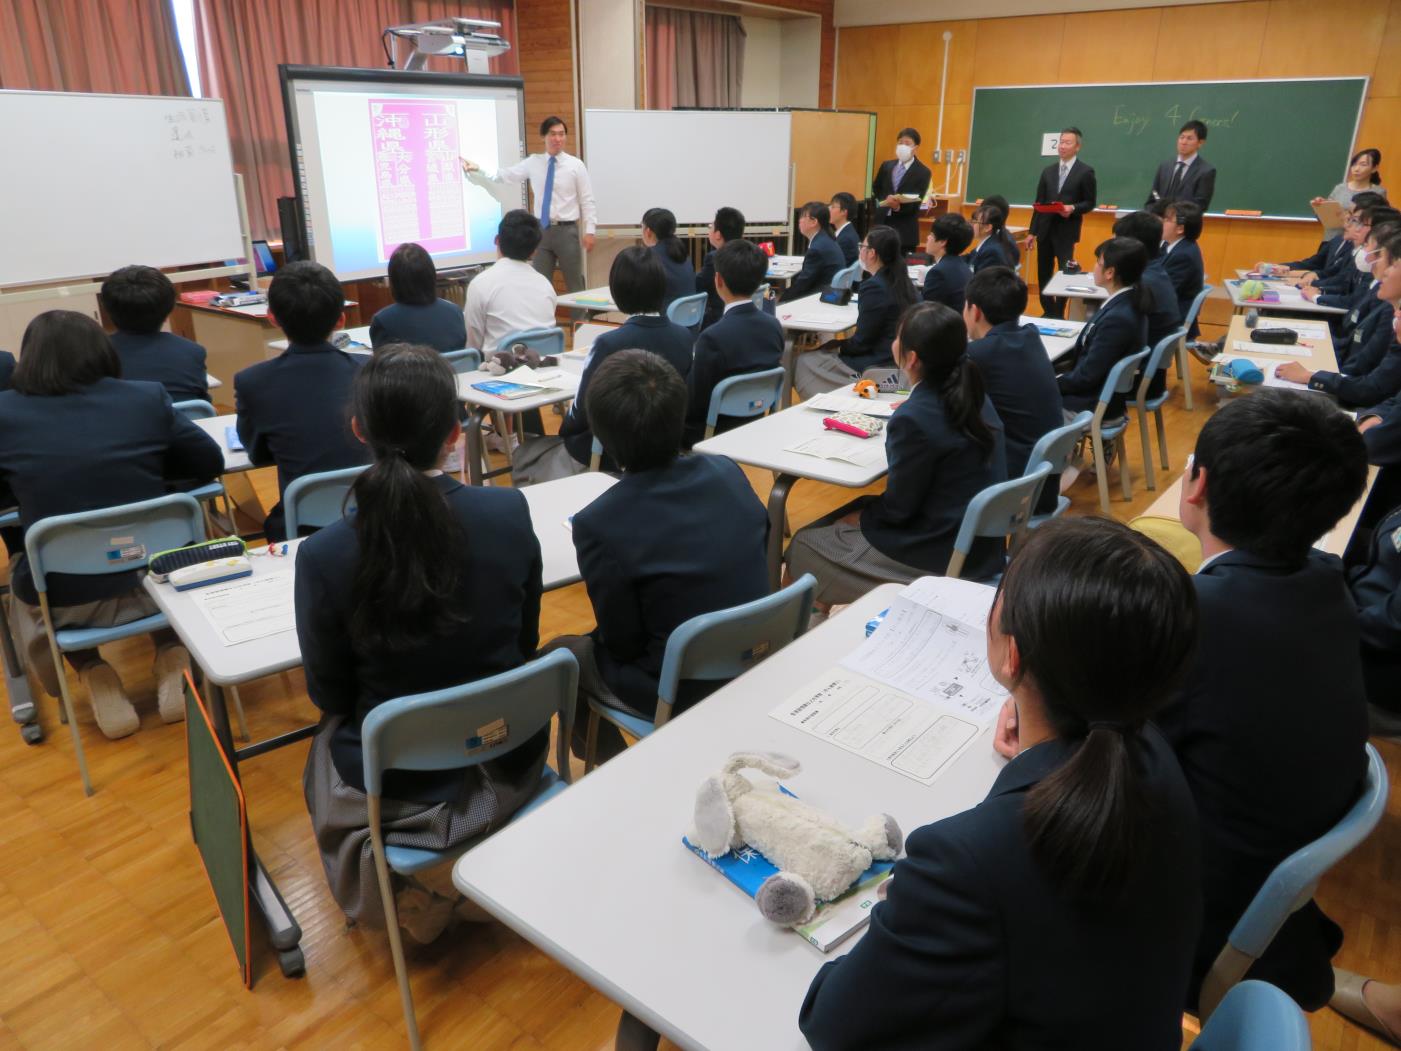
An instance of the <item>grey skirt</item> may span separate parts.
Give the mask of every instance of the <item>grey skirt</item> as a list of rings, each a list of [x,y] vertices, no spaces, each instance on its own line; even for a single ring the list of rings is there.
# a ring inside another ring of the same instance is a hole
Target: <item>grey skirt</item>
[[[304,792],[322,862],[332,893],[347,919],[380,928],[384,923],[368,825],[367,795],[342,780],[331,757],[330,741],[343,717],[329,717],[313,738],[303,775]],[[530,764],[514,784],[493,779],[485,763],[462,771],[467,784],[460,799],[451,803],[423,803],[383,798],[381,812],[386,844],[441,851],[464,845],[501,827],[537,791],[548,748],[535,764]],[[391,873],[396,890],[402,879]]]
[[[809,571],[818,579],[815,600],[825,605],[850,603],[882,583],[908,583],[918,578],[931,575],[929,571],[904,564],[886,556],[871,545],[858,526],[837,521],[857,505],[850,505],[798,531],[791,541],[787,554],[790,576],[795,579]]]

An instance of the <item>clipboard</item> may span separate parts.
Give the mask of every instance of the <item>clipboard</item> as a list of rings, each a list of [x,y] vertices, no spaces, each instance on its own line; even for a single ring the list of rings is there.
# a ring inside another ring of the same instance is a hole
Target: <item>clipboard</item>
[[[1325,199],[1319,203],[1312,205],[1312,209],[1319,220],[1326,229],[1338,229],[1343,227],[1344,223],[1343,207],[1334,199]]]

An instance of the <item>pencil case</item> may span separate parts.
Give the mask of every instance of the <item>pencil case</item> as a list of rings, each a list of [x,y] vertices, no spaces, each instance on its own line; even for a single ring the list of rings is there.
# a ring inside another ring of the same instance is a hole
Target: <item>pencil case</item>
[[[878,434],[883,430],[884,424],[882,420],[865,414],[853,412],[842,412],[824,418],[823,423],[825,428],[863,438],[868,438]]]

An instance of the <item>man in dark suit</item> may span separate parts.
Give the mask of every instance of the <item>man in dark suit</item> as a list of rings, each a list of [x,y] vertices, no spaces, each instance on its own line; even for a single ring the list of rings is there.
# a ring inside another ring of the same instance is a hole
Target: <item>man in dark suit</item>
[[[689,394],[685,439],[688,447],[703,438],[711,399],[717,385],[728,377],[772,369],[780,364],[784,343],[783,330],[777,319],[757,308],[752,301],[752,296],[764,279],[769,259],[755,244],[736,239],[715,252],[715,285],[724,305],[722,317],[696,339],[694,357],[687,379]],[[747,420],[723,415],[716,419],[716,432],[727,430]]]
[[[937,217],[926,240],[925,249],[933,261],[926,271],[922,291],[923,301],[942,303],[959,313],[963,310],[965,288],[973,273],[963,254],[972,242],[973,228],[962,215],[952,212]]]
[[[269,319],[280,326],[289,339],[289,348],[279,356],[237,372],[234,382],[238,434],[254,466],[277,465],[280,496],[298,477],[368,463],[369,451],[352,433],[348,413],[352,383],[361,361],[329,344],[330,336],[342,319],[344,300],[340,283],[326,267],[305,260],[280,268],[269,287]],[[264,521],[264,533],[269,541],[284,539],[283,509],[280,499]]]
[[[622,480],[573,517],[572,533],[581,572],[598,624],[588,640],[575,637],[565,642],[580,661],[579,702],[574,741],[576,753],[581,755],[590,695],[649,717],[655,712],[658,683],[667,639],[675,628],[692,617],[752,601],[768,593],[767,514],[742,471],[725,457],[680,454],[687,403],[686,385],[674,368],[649,351],[623,350],[599,367],[588,394],[587,410],[594,433],[622,471]],[[598,754],[606,758],[622,749],[621,735],[607,723],[599,727]],[[684,708],[720,686],[718,682],[684,684],[679,701]]]
[[[1175,201],[1168,204],[1163,211],[1161,252],[1163,267],[1174,287],[1181,316],[1185,320],[1197,296],[1204,286],[1204,265],[1198,241],[1203,225],[1201,208],[1193,201]],[[1199,333],[1199,322],[1194,318],[1188,332],[1188,339],[1195,339]]]
[[[1177,156],[1172,160],[1163,162],[1155,175],[1145,207],[1160,201],[1194,200],[1207,214],[1214,191],[1217,170],[1199,154],[1200,147],[1207,140],[1207,127],[1202,121],[1193,119],[1182,126],[1177,141]]]
[[[707,293],[707,302],[701,325],[702,330],[715,322],[722,315],[724,304],[716,290],[714,278],[715,274],[714,262],[717,251],[726,243],[743,237],[746,222],[742,213],[734,207],[721,207],[717,211],[708,233],[711,249],[707,252],[701,269],[697,272],[695,280],[695,291]]]
[[[1199,618],[1198,646],[1177,699],[1158,715],[1159,725],[1173,745],[1196,800],[1203,838],[1204,918],[1189,1006],[1235,923],[1278,862],[1329,830],[1355,802],[1366,766],[1367,712],[1359,656],[1360,634],[1339,558],[1311,548],[1360,498],[1366,481],[1366,450],[1351,421],[1325,400],[1266,389],[1223,406],[1202,428],[1182,493],[1181,522],[1200,539],[1206,560],[1195,576]],[[1277,984],[1310,1012],[1326,1004],[1334,988],[1330,959],[1340,946],[1343,932],[1312,903],[1292,914],[1248,976]]]
[[[883,161],[873,181],[872,192],[877,201],[874,224],[887,225],[898,233],[903,252],[911,252],[919,245],[918,220],[920,205],[929,188],[932,172],[917,157],[915,152],[921,141],[919,133],[915,128],[902,128],[897,136],[894,159]],[[912,195],[914,200],[904,200],[905,195]]]
[[[1045,289],[1056,270],[1074,258],[1074,249],[1080,238],[1083,215],[1094,208],[1097,202],[1097,187],[1094,169],[1077,159],[1082,139],[1081,131],[1073,126],[1062,130],[1057,144],[1058,162],[1043,169],[1038,182],[1035,205],[1059,205],[1059,214],[1033,210],[1030,233],[1026,250],[1039,245],[1037,269],[1040,301],[1044,317],[1064,318],[1064,300],[1046,295]]]
[[[851,193],[843,191],[835,194],[829,203],[829,209],[836,242],[841,250],[847,267],[856,262],[859,255],[860,237],[852,221],[852,217],[856,210],[856,199]]]

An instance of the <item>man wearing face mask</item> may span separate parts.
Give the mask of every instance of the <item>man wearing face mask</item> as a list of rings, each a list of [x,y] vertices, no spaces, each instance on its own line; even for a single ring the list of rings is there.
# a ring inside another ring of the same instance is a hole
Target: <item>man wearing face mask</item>
[[[932,171],[916,157],[915,152],[921,141],[920,134],[916,129],[907,127],[898,132],[895,150],[895,158],[882,163],[873,181],[872,192],[877,202],[876,216],[872,225],[887,225],[898,234],[902,250],[907,253],[915,250],[919,243],[918,219],[920,203],[929,189]]]

